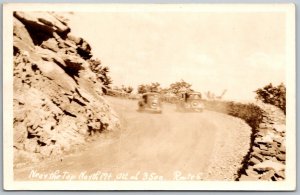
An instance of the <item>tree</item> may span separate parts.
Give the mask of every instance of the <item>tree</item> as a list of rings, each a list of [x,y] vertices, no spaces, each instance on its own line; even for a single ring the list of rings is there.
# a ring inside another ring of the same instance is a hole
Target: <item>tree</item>
[[[122,89],[121,87],[122,91],[123,91],[129,94],[133,91],[133,87],[129,86],[125,87],[127,86],[122,85]]]
[[[153,83],[151,83],[150,88],[150,92],[160,92],[161,90],[160,84],[157,82]]]
[[[138,86],[138,93],[141,94],[149,92],[160,92],[161,90],[160,84],[157,82],[149,84],[143,84]]]
[[[276,106],[283,110],[285,114],[286,112],[286,88],[284,84],[282,82],[281,84],[277,86],[273,86],[271,82],[270,84],[269,84],[262,88],[260,88],[255,91],[257,95],[256,94],[256,99],[261,100],[265,103],[271,104]]]
[[[139,85],[137,90],[139,94],[142,94],[147,92],[148,90],[148,86],[141,84],[143,85]]]
[[[192,85],[188,83],[183,80],[182,80],[178,82],[176,82],[171,84],[169,90],[175,94],[177,95],[182,91],[187,91],[185,92],[194,91],[191,88]]]

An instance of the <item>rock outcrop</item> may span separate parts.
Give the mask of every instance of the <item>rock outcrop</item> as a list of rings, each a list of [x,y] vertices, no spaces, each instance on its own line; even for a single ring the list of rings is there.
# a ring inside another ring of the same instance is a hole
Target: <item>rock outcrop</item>
[[[119,122],[117,116],[107,103],[103,97],[102,87],[102,83],[92,71],[88,61],[92,56],[90,45],[83,39],[71,35],[71,30],[63,20],[52,13],[44,12],[14,12],[14,43],[14,78],[14,134],[15,162],[30,160],[37,160],[42,157],[58,155],[65,151],[70,150],[74,145],[84,143],[87,136],[91,135],[95,132],[101,132],[105,130],[111,130],[119,126]]]
[[[253,180],[259,180],[276,181],[285,179],[285,170],[286,148],[285,139],[286,135],[285,116],[282,110],[274,106],[267,104],[258,104],[259,107],[264,111],[262,123],[259,124],[259,128],[257,130],[254,134],[254,139],[248,160],[246,161],[245,168],[242,172],[238,180],[242,181]]]

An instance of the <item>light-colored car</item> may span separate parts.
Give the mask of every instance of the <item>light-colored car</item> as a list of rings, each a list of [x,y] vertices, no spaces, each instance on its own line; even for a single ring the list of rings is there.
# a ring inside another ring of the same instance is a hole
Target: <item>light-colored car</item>
[[[152,93],[144,93],[138,103],[138,111],[144,112],[157,113],[162,113],[162,106],[160,96],[158,93],[150,92]]]
[[[181,93],[180,96],[179,101],[177,104],[177,110],[183,112],[202,112],[204,109],[204,105],[202,101],[202,96],[200,92],[187,92],[185,93]]]

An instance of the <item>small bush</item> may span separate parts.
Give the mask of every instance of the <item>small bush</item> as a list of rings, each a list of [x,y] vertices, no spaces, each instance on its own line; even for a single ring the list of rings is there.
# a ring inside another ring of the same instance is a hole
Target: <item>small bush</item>
[[[108,91],[106,95],[118,97],[129,98],[130,98],[134,95],[131,94],[133,90],[133,87],[129,86],[125,87],[127,86],[122,85],[121,87],[115,86],[111,89],[108,89]]]
[[[286,88],[284,84],[282,82],[280,85],[276,86],[274,86],[270,83],[271,84],[267,85],[266,86],[255,91],[257,95],[256,97],[257,99],[262,101],[265,103],[271,104],[276,106],[283,110],[285,114],[286,112]]]
[[[142,84],[138,86],[137,90],[139,94],[147,93],[148,92],[160,92],[161,90],[160,84],[157,82],[149,84]]]
[[[112,80],[110,76],[109,75],[109,71],[110,73],[109,67],[101,65],[101,61],[97,59],[89,59],[88,61],[90,65],[90,69],[96,74],[98,80],[102,82],[103,86],[102,91],[103,89],[104,94],[107,94],[108,92],[108,90],[106,90],[111,88],[110,85],[112,84]]]
[[[228,114],[242,119],[246,121],[249,125],[251,127],[254,129],[256,129],[262,121],[263,115],[263,111],[257,106],[253,104],[245,104],[230,102],[228,105]]]

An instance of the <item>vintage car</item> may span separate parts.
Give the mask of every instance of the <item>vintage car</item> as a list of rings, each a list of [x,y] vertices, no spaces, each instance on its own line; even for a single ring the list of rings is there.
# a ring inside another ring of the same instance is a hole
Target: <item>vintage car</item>
[[[153,93],[144,93],[138,103],[139,109],[138,107],[138,111],[144,112],[157,113],[162,113],[162,106],[160,96],[158,93],[151,92]]]
[[[201,93],[197,92],[184,92],[186,93],[181,93],[179,98],[179,102],[177,104],[177,110],[183,112],[202,112],[204,109],[204,105],[202,101],[202,98]]]

